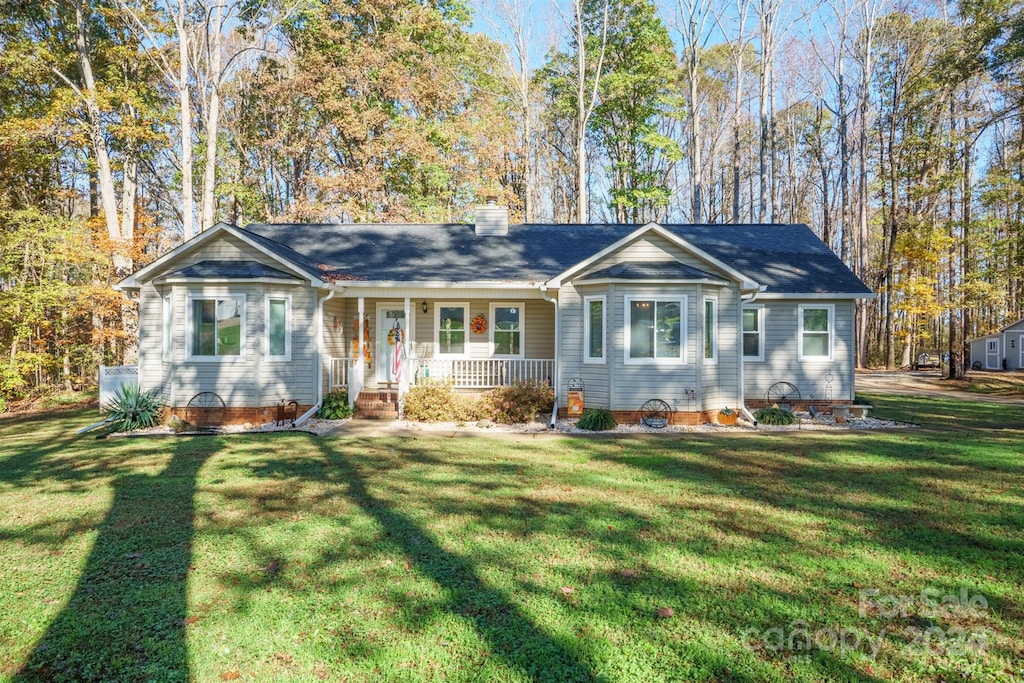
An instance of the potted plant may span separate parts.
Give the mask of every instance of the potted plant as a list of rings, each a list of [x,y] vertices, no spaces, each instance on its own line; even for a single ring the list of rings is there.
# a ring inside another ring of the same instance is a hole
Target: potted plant
[[[737,411],[734,410],[726,406],[719,411],[717,418],[718,423],[722,425],[729,426],[735,425],[738,417]]]

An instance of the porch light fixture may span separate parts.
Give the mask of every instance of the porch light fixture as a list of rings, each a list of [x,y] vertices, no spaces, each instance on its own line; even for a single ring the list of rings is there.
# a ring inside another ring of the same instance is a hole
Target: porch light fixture
[[[428,310],[428,303],[424,299],[421,304],[421,309],[424,314],[426,314]]]

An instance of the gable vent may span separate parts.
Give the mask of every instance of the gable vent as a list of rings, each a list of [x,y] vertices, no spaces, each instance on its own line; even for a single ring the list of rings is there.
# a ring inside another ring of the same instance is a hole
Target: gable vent
[[[497,197],[487,197],[485,205],[476,207],[475,223],[474,227],[476,235],[485,236],[506,236],[508,232],[508,208],[497,204]]]

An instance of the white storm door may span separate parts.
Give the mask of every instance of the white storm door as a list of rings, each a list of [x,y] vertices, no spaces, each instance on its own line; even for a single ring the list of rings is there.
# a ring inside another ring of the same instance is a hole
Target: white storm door
[[[389,342],[389,334],[397,321],[405,335],[408,331],[403,304],[400,302],[377,305],[377,334],[375,346],[376,350],[376,379],[379,384],[398,382],[392,371],[395,345]]]

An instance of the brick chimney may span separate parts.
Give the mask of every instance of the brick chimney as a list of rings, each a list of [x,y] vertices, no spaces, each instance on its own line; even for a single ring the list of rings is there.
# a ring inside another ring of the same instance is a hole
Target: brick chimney
[[[485,204],[476,208],[474,229],[476,234],[482,236],[506,236],[508,232],[508,208],[497,204],[497,197],[488,195],[485,199]]]

